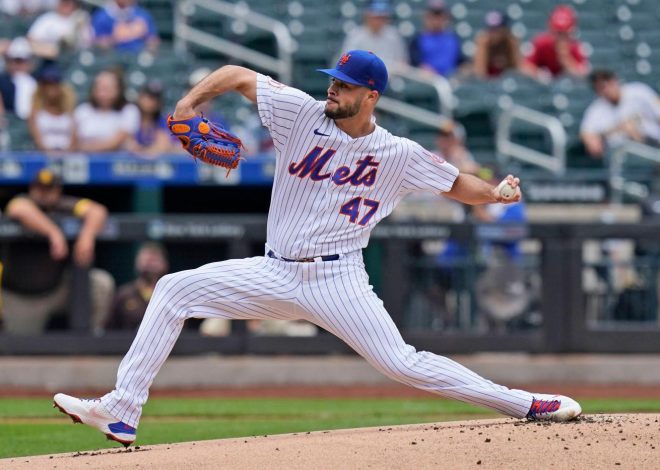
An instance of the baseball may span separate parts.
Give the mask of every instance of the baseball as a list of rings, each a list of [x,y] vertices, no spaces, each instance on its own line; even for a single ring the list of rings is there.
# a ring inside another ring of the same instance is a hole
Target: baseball
[[[516,189],[512,186],[505,180],[499,184],[499,193],[501,197],[505,199],[509,199],[515,196],[516,192]]]

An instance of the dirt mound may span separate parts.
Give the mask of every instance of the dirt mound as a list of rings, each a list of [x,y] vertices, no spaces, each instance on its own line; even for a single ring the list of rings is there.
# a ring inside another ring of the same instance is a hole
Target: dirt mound
[[[390,468],[436,469],[441,468],[549,468],[574,469],[614,467],[631,468],[655,468],[660,460],[660,414],[630,414],[626,415],[590,415],[571,423],[536,423],[504,418],[500,419],[329,431],[206,441],[81,453],[19,458],[0,460],[0,467],[4,469],[90,469],[156,468],[163,469],[233,469],[275,468],[288,469]]]

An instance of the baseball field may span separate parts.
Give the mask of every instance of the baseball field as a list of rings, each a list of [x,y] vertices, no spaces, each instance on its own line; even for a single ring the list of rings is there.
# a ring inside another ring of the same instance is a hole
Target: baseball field
[[[72,425],[71,420],[51,407],[50,396],[40,394],[25,397],[6,392],[0,399],[0,460],[0,468],[124,468],[137,465],[149,468],[366,468],[480,468],[540,467],[539,458],[550,459],[556,468],[582,468],[620,465],[624,468],[654,468],[660,460],[660,395],[657,388],[576,388],[570,391],[582,404],[585,414],[578,422],[565,424],[541,424],[508,419],[472,406],[397,387],[351,389],[336,387],[320,389],[273,389],[265,396],[259,389],[158,393],[147,403],[135,447],[126,450],[86,426]]]

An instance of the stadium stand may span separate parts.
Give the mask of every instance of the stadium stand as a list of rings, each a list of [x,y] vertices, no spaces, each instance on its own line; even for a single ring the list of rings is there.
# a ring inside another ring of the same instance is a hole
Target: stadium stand
[[[168,0],[142,0],[140,5],[150,11],[156,20],[162,44],[156,54],[142,53],[137,57],[87,51],[61,57],[79,97],[86,97],[91,76],[110,65],[120,65],[125,69],[132,95],[151,77],[156,77],[164,84],[166,108],[172,106],[187,85],[187,78],[195,68],[206,66],[212,69],[228,61],[211,49],[190,45],[186,54],[175,48],[174,19],[182,15],[173,10],[179,8],[190,26],[273,56],[277,47],[271,34],[253,29],[241,21],[221,17],[189,2],[172,2]],[[585,83],[565,77],[545,85],[520,75],[507,74],[499,79],[486,82],[459,75],[452,80],[457,105],[455,116],[466,128],[469,148],[486,164],[494,161],[494,127],[500,107],[516,103],[560,118],[569,135],[567,164],[576,167],[594,165],[585,156],[577,138],[582,113],[594,95]],[[660,34],[655,26],[660,15],[660,8],[650,0],[627,0],[614,3],[598,0],[574,0],[570,3],[579,13],[579,37],[593,67],[611,67],[625,80],[641,80],[656,88],[660,83],[660,71],[656,61],[660,45]],[[339,2],[319,2],[315,0],[258,0],[241,3],[244,7],[281,21],[287,26],[296,43],[293,59],[293,84],[321,97],[325,93],[326,79],[322,75],[309,73],[310,69],[327,66],[340,46],[343,35],[359,22],[366,0],[350,0]],[[529,50],[529,40],[544,28],[553,3],[539,0],[521,0],[506,3],[502,8],[510,18],[512,31],[521,39],[523,52]],[[483,24],[484,14],[494,6],[483,0],[459,0],[448,3],[453,19],[453,27],[463,42],[463,52],[468,58],[474,53],[474,38]],[[425,5],[423,0],[393,1],[393,21],[407,40],[419,29]],[[392,82],[388,94],[411,104],[434,110],[438,110],[438,99],[430,88],[403,82]],[[383,116],[384,124],[427,145],[432,143],[433,128]],[[30,149],[24,123],[12,121],[9,131],[14,151]],[[533,148],[547,146],[546,138],[537,131],[522,128],[515,132],[518,141]],[[12,18],[1,34],[8,38],[25,34],[34,18]],[[246,112],[231,108],[238,103],[232,103],[220,110],[232,121],[240,121]],[[90,10],[94,2],[84,2]]]

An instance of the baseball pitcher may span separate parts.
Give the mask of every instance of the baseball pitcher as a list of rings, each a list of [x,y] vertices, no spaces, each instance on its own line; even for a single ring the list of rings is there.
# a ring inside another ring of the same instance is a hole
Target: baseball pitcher
[[[392,379],[420,389],[498,411],[511,417],[560,421],[575,419],[582,412],[579,404],[566,396],[532,393],[495,384],[447,358],[417,349],[405,343],[387,311],[373,290],[364,267],[361,250],[367,246],[371,230],[410,192],[427,191],[468,204],[507,203],[521,200],[519,180],[510,175],[497,187],[459,171],[442,158],[408,139],[395,136],[376,124],[373,111],[388,82],[386,66],[375,54],[362,50],[351,50],[340,57],[335,68],[318,70],[331,77],[325,101],[317,101],[304,92],[240,66],[223,66],[211,74],[181,99],[169,121],[170,128],[194,157],[232,170],[238,163],[241,142],[215,124],[194,115],[197,105],[229,92],[237,92],[256,104],[260,118],[274,140],[276,163],[264,256],[218,262],[165,276],[158,283],[133,343],[119,368],[115,389],[98,399],[86,400],[59,393],[54,398],[55,406],[75,420],[94,427],[125,446],[134,442],[141,414],[152,381],[167,358],[187,318],[264,319],[303,319],[322,327],[343,340],[374,367]]]

